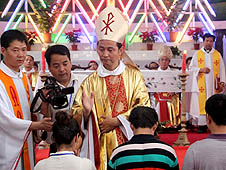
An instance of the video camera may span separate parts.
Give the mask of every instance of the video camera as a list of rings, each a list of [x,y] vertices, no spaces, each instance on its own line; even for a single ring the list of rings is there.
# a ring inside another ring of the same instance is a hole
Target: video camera
[[[32,113],[35,112],[39,111],[41,107],[41,105],[39,106],[37,110],[33,111],[35,105],[39,97],[40,97],[43,102],[46,102],[51,104],[54,109],[60,109],[65,108],[68,106],[68,102],[67,95],[68,94],[74,93],[74,87],[63,88],[63,89],[58,85],[55,78],[50,76],[51,77],[47,77],[43,88],[38,90],[38,91],[35,96],[31,105],[31,109],[30,110]],[[48,90],[48,91],[47,95],[44,95],[43,90],[44,89]]]

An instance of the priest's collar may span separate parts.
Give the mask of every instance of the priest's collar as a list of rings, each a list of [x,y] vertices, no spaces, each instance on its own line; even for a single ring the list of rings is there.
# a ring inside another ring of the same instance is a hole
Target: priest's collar
[[[115,70],[111,71],[107,70],[103,65],[101,62],[98,68],[97,71],[97,72],[100,77],[106,77],[112,75],[120,75],[124,71],[126,67],[124,63],[123,63],[121,60],[119,65]]]
[[[203,47],[200,49],[204,52],[208,53],[208,54],[213,52],[214,50],[214,48],[209,49],[211,50],[206,49]]]
[[[0,68],[4,73],[13,78],[22,78],[23,76],[21,69],[19,70],[21,71],[17,72],[11,69],[6,65],[5,64],[2,60],[0,64]]]
[[[204,49],[208,54],[212,49],[212,47],[209,51],[209,49],[205,49],[204,47]]]
[[[162,70],[160,66],[158,67],[158,71],[166,71],[170,70],[171,71],[170,67],[168,66],[166,70]]]
[[[28,73],[27,74],[35,72],[34,68],[33,67],[30,71],[26,71],[24,67],[22,70],[22,72]]]

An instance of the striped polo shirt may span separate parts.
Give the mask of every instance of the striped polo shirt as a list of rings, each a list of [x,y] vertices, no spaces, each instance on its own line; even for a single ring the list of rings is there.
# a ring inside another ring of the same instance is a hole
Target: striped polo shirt
[[[137,135],[133,136],[131,140],[115,148],[108,164],[108,170],[179,170],[179,167],[177,157],[174,149],[169,145],[161,141],[155,139],[153,135],[139,134],[141,135]]]

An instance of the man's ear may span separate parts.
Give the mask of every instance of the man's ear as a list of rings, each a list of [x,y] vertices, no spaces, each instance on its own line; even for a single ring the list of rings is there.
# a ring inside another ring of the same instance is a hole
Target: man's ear
[[[212,119],[206,112],[206,120],[207,124],[211,124],[212,120]]]
[[[4,47],[1,47],[1,53],[3,54],[6,50]]]
[[[158,126],[158,122],[157,122],[153,125],[152,130],[155,131],[156,130]]]
[[[124,54],[125,48],[123,46],[119,49],[119,55],[122,56],[123,52]]]
[[[132,130],[133,132],[135,128],[134,127],[130,122],[130,126]]]

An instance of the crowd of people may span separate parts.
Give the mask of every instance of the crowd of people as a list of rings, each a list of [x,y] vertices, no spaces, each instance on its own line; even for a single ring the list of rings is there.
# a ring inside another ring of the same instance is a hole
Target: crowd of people
[[[166,127],[177,127],[180,123],[180,112],[181,108],[180,99],[180,94],[168,92],[154,93],[149,94],[142,73],[125,52],[123,45],[122,45],[129,28],[127,20],[117,8],[108,5],[99,15],[96,21],[97,50],[100,60],[99,65],[96,61],[90,60],[87,69],[94,70],[85,80],[72,72],[73,68],[70,52],[65,45],[52,45],[46,50],[45,58],[48,65],[49,73],[39,73],[37,64],[32,56],[27,54],[27,38],[23,33],[17,30],[7,30],[1,36],[1,51],[3,58],[0,64],[0,132],[1,136],[0,143],[0,170],[14,169],[19,170],[45,170],[59,169],[70,170],[74,169],[93,170],[107,170],[152,169],[179,170],[177,155],[173,147],[158,139],[154,135],[159,122],[167,122]],[[203,133],[208,127],[211,133],[208,138],[191,145],[186,154],[182,170],[225,169],[226,165],[224,148],[226,148],[226,94],[221,94],[225,80],[225,67],[220,53],[212,47],[216,37],[210,34],[204,34],[204,47],[197,51],[193,57],[186,58],[187,69],[196,72],[199,91],[199,98],[200,116],[191,120],[193,124],[199,125],[198,132]],[[165,45],[158,50],[158,62],[151,62],[147,68],[161,72],[172,71],[176,68],[170,67],[170,62],[173,56],[170,48]],[[49,158],[40,161],[34,166],[34,145],[44,141],[50,145],[50,151]],[[109,15],[114,20],[109,23]],[[66,92],[72,87],[74,91]]]

